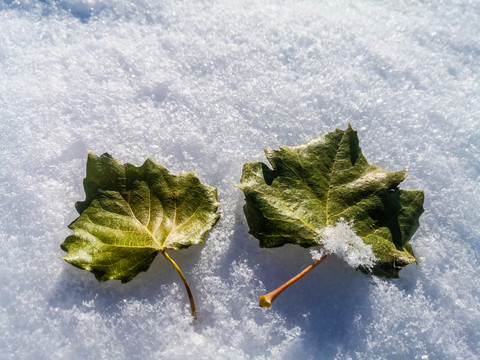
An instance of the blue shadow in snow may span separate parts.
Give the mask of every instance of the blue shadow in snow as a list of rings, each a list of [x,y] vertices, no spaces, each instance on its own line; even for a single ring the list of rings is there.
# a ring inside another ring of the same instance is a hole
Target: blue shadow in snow
[[[328,257],[325,261],[280,295],[270,309],[264,311],[275,311],[285,318],[289,327],[298,326],[302,331],[303,342],[302,347],[308,355],[314,353],[320,358],[334,358],[339,349],[357,348],[362,345],[353,343],[364,338],[356,333],[355,319],[362,319],[362,323],[371,318],[370,285],[370,276],[364,274],[349,267],[341,260],[332,255]],[[297,274],[312,263],[312,259],[308,249],[289,244],[282,247],[265,249],[259,248],[258,241],[248,233],[248,228],[242,209],[244,201],[240,201],[236,213],[236,221],[232,244],[225,258],[240,261],[247,258],[251,267],[257,269],[255,274],[256,278],[262,281],[268,292],[273,290]]]
[[[12,0],[5,0],[0,3],[0,10],[13,9],[21,10],[27,12],[32,11],[40,7],[41,9],[41,15],[47,17],[59,11],[66,11],[83,23],[87,23],[92,16],[96,16],[106,8],[106,4],[91,4],[87,1],[81,1],[69,2],[62,0],[40,0],[37,2],[20,2]]]

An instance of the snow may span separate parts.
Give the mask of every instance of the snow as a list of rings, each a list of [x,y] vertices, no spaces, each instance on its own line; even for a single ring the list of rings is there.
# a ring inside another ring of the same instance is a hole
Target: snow
[[[320,259],[323,254],[334,254],[346,262],[350,266],[354,268],[364,267],[371,270],[375,263],[378,260],[374,254],[371,245],[367,245],[356,233],[352,226],[353,219],[346,221],[341,217],[334,225],[330,225],[324,228],[317,230],[318,238],[316,242],[323,247],[319,250],[315,249],[309,250],[313,260]]]
[[[476,1],[253,1],[174,2],[93,0],[5,0],[0,2],[0,206],[0,359],[476,359],[480,351],[479,183],[480,171],[480,4]],[[248,234],[241,191],[232,186],[239,182],[243,162],[266,161],[262,149],[302,144],[337,127],[345,129],[349,122],[359,132],[360,144],[367,160],[390,171],[410,170],[401,188],[425,190],[425,211],[411,243],[419,262],[403,269],[398,280],[368,277],[332,255],[278,298],[271,309],[258,308],[258,296],[279,286],[311,263],[309,250],[296,246],[260,250],[257,240]],[[108,152],[123,162],[139,165],[150,156],[174,173],[194,170],[202,181],[218,188],[221,218],[203,244],[170,254],[190,281],[197,304],[198,323],[192,326],[186,294],[174,268],[158,257],[149,270],[125,285],[116,280],[99,284],[92,274],[64,263],[59,245],[71,232],[67,227],[77,216],[73,202],[84,199],[82,185],[88,148],[98,154]]]

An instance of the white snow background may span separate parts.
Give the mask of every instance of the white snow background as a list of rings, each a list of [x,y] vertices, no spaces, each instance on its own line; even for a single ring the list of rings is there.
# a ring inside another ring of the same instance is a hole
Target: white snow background
[[[0,359],[478,359],[480,351],[479,185],[480,163],[480,1],[204,1],[116,1],[112,0],[18,1],[0,1]],[[243,212],[243,193],[232,186],[239,182],[243,162],[266,161],[262,149],[299,144],[338,128],[345,129],[349,122],[359,131],[360,145],[368,161],[392,171],[407,169],[411,172],[401,188],[425,190],[425,210],[412,243],[419,261],[401,271],[399,280],[368,277],[332,256],[278,298],[271,309],[258,308],[258,296],[279,286],[312,262],[309,251],[295,245],[263,250],[249,233]],[[73,267],[62,260],[60,244],[71,232],[67,227],[77,216],[73,203],[85,199],[82,187],[88,148],[140,166],[150,156],[174,173],[194,170],[203,182],[218,188],[222,217],[202,245],[171,253],[190,281],[198,307],[199,323],[191,325],[188,300],[176,271],[159,256],[149,270],[125,285],[116,280],[99,284],[91,273]]]

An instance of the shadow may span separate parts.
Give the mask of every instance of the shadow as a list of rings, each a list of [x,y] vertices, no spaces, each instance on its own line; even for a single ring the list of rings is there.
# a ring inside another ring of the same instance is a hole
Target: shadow
[[[92,308],[105,315],[111,315],[117,313],[124,302],[132,300],[141,301],[152,304],[163,294],[171,293],[172,285],[177,284],[180,290],[180,297],[178,305],[182,309],[188,302],[187,293],[176,269],[159,253],[146,272],[141,272],[131,281],[123,284],[118,280],[110,280],[99,283],[91,272],[77,268],[66,262],[61,275],[48,301],[49,306],[53,308],[69,309],[74,308]],[[197,262],[203,247],[204,243],[179,251],[168,250],[169,255],[182,270],[189,283],[195,298],[194,267]]]
[[[139,89],[137,96],[139,100],[145,101],[149,99],[153,101],[156,107],[161,103],[162,103],[169,93],[169,89],[167,84],[161,83],[157,83],[148,86],[144,86]]]
[[[74,17],[84,24],[89,22],[92,17],[98,16],[101,12],[105,10],[107,6],[105,4],[96,2],[92,3],[88,1],[78,1],[72,2],[61,0],[52,1],[55,7],[64,10],[69,13]]]
[[[332,255],[327,258],[323,263],[293,285],[277,298],[271,309],[259,309],[265,312],[272,311],[284,318],[289,327],[298,326],[303,333],[303,347],[312,348],[305,353],[315,353],[320,358],[334,358],[339,347],[348,347],[348,343],[360,337],[347,335],[355,331],[355,319],[362,318],[363,320],[371,318],[371,304],[369,296],[369,287],[370,277],[349,267],[341,260]],[[250,268],[255,270],[254,276],[268,292],[273,290],[297,274],[313,262],[309,250],[297,245],[288,244],[282,247],[274,248],[259,248],[259,241],[252,236],[248,234],[248,226],[243,213],[243,206],[244,202],[242,193],[239,197],[235,211],[235,222],[231,245],[225,256],[226,266],[233,261],[247,261]],[[265,294],[259,292],[252,301],[258,304],[258,296]]]
[[[103,11],[107,9],[107,5],[100,2],[81,1],[81,0],[72,2],[63,0],[39,0],[37,3],[33,2],[24,2],[12,0],[5,0],[0,3],[0,11],[5,8],[16,9],[20,9],[24,11],[28,11],[35,10],[36,6],[40,6],[42,16],[47,17],[55,13],[59,10],[64,11],[76,18],[82,23],[88,23],[91,18],[99,15]]]
[[[393,243],[398,251],[403,251],[404,242],[402,239],[402,235],[398,218],[398,215],[401,211],[401,206],[400,199],[401,191],[399,190],[389,191],[386,189],[380,192],[380,199],[382,203],[382,207],[377,207],[369,214],[373,220],[374,220],[382,227],[387,227],[391,234]]]

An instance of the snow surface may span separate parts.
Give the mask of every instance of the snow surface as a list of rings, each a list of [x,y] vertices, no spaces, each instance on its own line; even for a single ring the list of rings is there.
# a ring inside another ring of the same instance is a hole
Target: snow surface
[[[480,352],[479,184],[480,164],[480,3],[474,0],[442,1],[237,1],[233,2],[76,0],[4,1],[0,1],[0,242],[0,359],[477,359]],[[360,143],[368,161],[394,171],[409,168],[410,174],[402,188],[426,190],[425,212],[412,243],[420,264],[406,267],[398,280],[369,277],[330,256],[321,265],[279,297],[271,309],[258,308],[258,294],[272,290],[311,263],[309,251],[297,246],[261,250],[250,235],[242,212],[243,196],[237,188],[243,162],[264,161],[263,149],[297,145],[337,128],[345,129],[349,122],[359,131]],[[203,244],[171,254],[192,284],[200,322],[191,326],[187,297],[174,268],[158,257],[150,269],[126,285],[115,281],[99,284],[91,274],[64,263],[59,245],[70,232],[67,225],[77,217],[73,202],[84,199],[82,185],[88,148],[99,154],[107,151],[121,161],[139,165],[150,156],[174,172],[194,170],[205,183],[218,187],[222,217]]]

